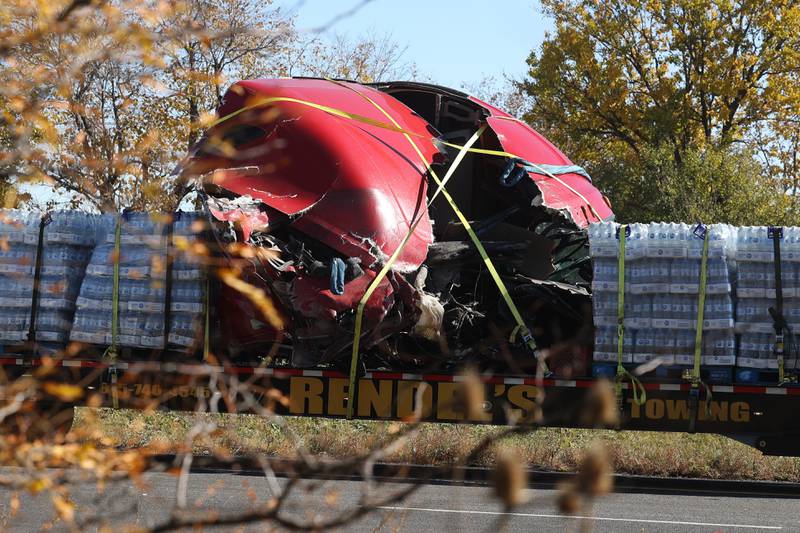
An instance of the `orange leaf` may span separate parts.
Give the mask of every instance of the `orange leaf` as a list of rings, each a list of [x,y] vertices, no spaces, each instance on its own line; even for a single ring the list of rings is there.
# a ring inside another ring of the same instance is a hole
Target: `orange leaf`
[[[52,501],[56,512],[61,519],[68,522],[72,522],[74,518],[75,505],[59,494],[54,493],[52,497]]]
[[[77,386],[63,383],[45,382],[43,386],[45,392],[50,395],[54,396],[63,401],[73,401],[82,397],[84,393],[83,389]]]

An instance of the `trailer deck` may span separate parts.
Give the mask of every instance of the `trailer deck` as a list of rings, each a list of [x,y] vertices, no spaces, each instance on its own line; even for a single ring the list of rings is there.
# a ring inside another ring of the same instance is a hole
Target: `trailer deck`
[[[96,359],[32,357],[8,353],[0,358],[0,364],[8,376],[21,376],[43,366],[52,368],[47,380],[61,380],[84,387],[86,394],[77,404],[83,404],[92,394],[106,406],[192,410],[201,402],[215,402],[221,412],[234,405],[241,409],[241,402],[225,402],[233,383],[247,383],[247,388],[257,394],[259,405],[281,415],[346,418],[348,409],[348,375],[337,370],[319,369],[272,368],[250,364],[207,364],[200,362],[120,361],[113,363]],[[465,374],[389,372],[371,369],[358,378],[352,418],[364,420],[384,420],[507,425],[532,419],[539,393],[544,393],[541,409],[543,425],[554,427],[588,427],[583,417],[588,393],[598,380],[594,378],[567,379],[485,374],[477,376],[483,384],[483,408],[469,415],[462,400]],[[629,383],[621,383],[621,430],[716,433],[742,441],[769,454],[800,455],[800,420],[793,414],[800,410],[800,386],[793,384],[778,387],[765,384],[710,384],[708,396],[695,400],[690,383],[656,378],[642,380],[647,399],[640,404],[635,401]]]

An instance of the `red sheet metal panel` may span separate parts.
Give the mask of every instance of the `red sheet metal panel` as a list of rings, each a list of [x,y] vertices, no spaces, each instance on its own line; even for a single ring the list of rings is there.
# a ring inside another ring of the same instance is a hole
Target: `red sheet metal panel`
[[[215,174],[215,183],[240,195],[248,195],[287,215],[301,215],[294,223],[296,228],[348,256],[360,257],[366,266],[372,264],[376,258],[390,255],[400,244],[415,216],[423,219],[398,260],[397,270],[412,271],[423,262],[432,239],[432,228],[425,205],[427,185],[425,163],[402,134],[376,126],[344,118],[296,102],[277,102],[236,116],[230,122],[251,124],[267,129],[266,144],[263,137],[252,144],[266,146],[252,157],[227,165],[239,167],[257,167],[256,171],[222,171]],[[332,107],[387,123],[389,119],[358,93],[366,94],[390,113],[403,129],[417,133],[414,139],[429,164],[438,153],[431,139],[435,133],[426,122],[397,100],[376,90],[356,84],[338,84],[318,78],[240,81],[229,90],[218,114],[223,117],[266,97],[287,97]],[[231,127],[222,123],[218,128]]]
[[[607,219],[614,214],[602,194],[585,176],[573,173],[560,175],[555,179],[549,176],[534,173],[530,173],[531,178],[535,181],[542,194],[544,206],[557,210],[567,210],[576,224],[582,228],[591,223]],[[514,118],[497,108],[470,96],[472,101],[482,106],[491,113],[487,120],[489,125],[496,134],[503,149],[532,163],[565,166],[573,164],[567,157],[543,136],[525,123]]]

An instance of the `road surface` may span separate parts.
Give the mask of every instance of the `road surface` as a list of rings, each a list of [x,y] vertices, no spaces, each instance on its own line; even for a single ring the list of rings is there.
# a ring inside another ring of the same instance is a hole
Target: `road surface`
[[[800,495],[795,499],[638,494],[612,494],[595,503],[594,508],[583,513],[592,517],[592,531],[622,533],[711,532],[737,533],[778,531],[800,533]],[[554,504],[556,490],[531,490],[529,504],[507,512],[495,501],[491,488],[439,484],[424,486],[404,501],[385,506],[342,530],[347,532],[360,531],[560,531],[577,532],[588,518],[559,516]],[[109,485],[101,494],[93,485],[79,485],[72,496],[77,506],[76,517],[86,531],[97,531],[103,519],[114,526],[113,531],[123,531],[125,525],[150,528],[166,521],[176,502],[176,476],[159,473],[145,475],[140,486],[129,483]],[[187,504],[190,509],[217,509],[224,515],[246,512],[269,499],[269,485],[264,478],[219,474],[192,473],[189,478]],[[357,506],[365,483],[360,481],[303,481],[303,490],[287,502],[286,513],[294,517],[329,516],[341,509],[351,509]],[[0,530],[25,533],[38,530],[67,531],[67,526],[55,520],[49,495],[22,495],[20,509],[13,518],[9,516],[9,492],[0,490]],[[398,482],[379,485],[374,494],[385,495],[407,486]],[[264,523],[250,525],[243,529],[230,526],[209,531],[265,531]]]

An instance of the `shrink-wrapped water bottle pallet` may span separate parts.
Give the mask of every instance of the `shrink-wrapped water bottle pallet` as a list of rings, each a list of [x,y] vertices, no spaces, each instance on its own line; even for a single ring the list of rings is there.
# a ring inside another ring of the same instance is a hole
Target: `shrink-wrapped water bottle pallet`
[[[144,335],[131,335],[119,334],[117,340],[119,345],[136,348],[159,349],[163,347],[164,338],[163,335],[152,336]],[[112,337],[110,333],[94,333],[78,331],[73,331],[71,335],[71,341],[100,345],[112,345]],[[195,345],[197,341],[194,338],[176,334],[168,334],[168,345],[180,347],[189,347]]]
[[[119,303],[119,309],[133,312],[137,312],[163,314],[164,310],[164,304],[160,302],[144,301],[127,301]],[[113,301],[109,300],[95,300],[82,297],[78,297],[76,303],[78,309],[85,309],[111,311],[113,308]],[[186,302],[172,301],[170,307],[172,313],[202,313],[204,309],[204,304],[196,302]]]
[[[626,328],[638,329],[651,327],[651,319],[647,318],[630,317],[623,320],[623,323]],[[614,316],[602,315],[594,317],[594,325],[597,326],[616,327],[618,323],[618,319]]]
[[[738,250],[735,255],[736,260],[739,262],[753,262],[774,263],[774,253],[770,251]],[[800,262],[800,252],[783,249],[781,252],[781,263],[792,262]]]
[[[679,319],[652,319],[649,326],[658,329],[683,330],[696,330],[697,320]],[[725,331],[734,329],[734,319],[708,319],[703,321],[703,330]]]
[[[770,322],[760,322],[756,323],[750,322],[736,322],[734,330],[737,333],[752,333],[775,334],[775,329],[774,324]],[[800,332],[800,324],[788,322],[790,329],[795,332]]]
[[[776,369],[770,369],[743,367],[740,365],[735,370],[735,381],[739,383],[745,383],[760,384],[774,386],[779,383],[779,375]],[[775,361],[775,367],[777,368],[777,361]],[[793,370],[789,370],[790,374]]]
[[[645,382],[652,380],[661,382],[666,381],[685,382],[684,376],[685,370],[693,368],[689,365],[671,365],[667,366],[659,366],[649,372],[638,376],[641,381]],[[734,367],[732,366],[721,366],[708,368],[701,368],[701,378],[704,382],[714,384],[727,384],[731,383],[734,376]],[[592,364],[592,373],[594,378],[604,377],[610,379],[615,379],[617,368],[617,364],[601,363]],[[639,365],[635,364],[622,364],[630,372],[634,372]]]
[[[777,371],[778,367],[778,362],[776,357],[762,358],[757,358],[743,357],[740,355],[737,359],[737,366],[743,368],[762,370],[772,370]]]
[[[616,363],[618,357],[617,353],[607,352],[599,352],[595,351],[593,355],[593,361],[602,363],[605,362],[611,363],[612,362]],[[630,353],[624,353],[622,357],[622,363],[633,363],[632,356]]]
[[[667,366],[665,367],[692,365],[695,357],[692,355],[651,354],[645,353],[633,353],[633,363],[640,364],[650,363],[659,360],[659,366]],[[715,355],[701,355],[701,366],[733,366],[736,361],[735,356]]]
[[[659,284],[626,284],[626,294],[699,294],[699,283],[663,283]],[[592,292],[618,293],[619,286],[617,282],[607,281],[593,281],[592,286]],[[727,283],[706,284],[706,295],[727,294],[731,292],[731,285]],[[791,291],[791,295],[794,296],[794,290],[790,289],[784,288],[784,295],[787,296],[787,291]]]
[[[736,287],[736,296],[739,298],[764,298],[775,299],[777,295],[776,289]],[[782,287],[783,299],[794,298],[800,296],[797,289],[793,287]]]

